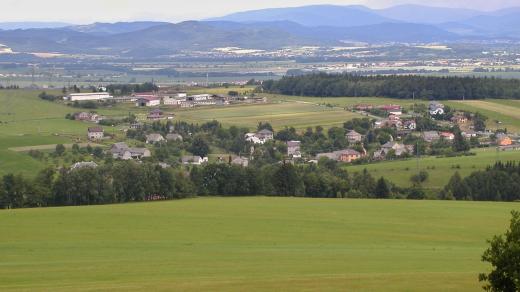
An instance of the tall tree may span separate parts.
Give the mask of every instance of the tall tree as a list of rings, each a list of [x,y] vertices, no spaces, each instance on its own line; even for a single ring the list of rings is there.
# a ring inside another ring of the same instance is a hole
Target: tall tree
[[[480,274],[479,281],[487,283],[482,287],[487,291],[503,291],[510,292],[520,291],[520,212],[513,211],[509,228],[504,235],[496,236],[489,242],[490,246],[484,253],[482,257],[483,261],[488,262],[492,265],[493,269],[489,274]]]

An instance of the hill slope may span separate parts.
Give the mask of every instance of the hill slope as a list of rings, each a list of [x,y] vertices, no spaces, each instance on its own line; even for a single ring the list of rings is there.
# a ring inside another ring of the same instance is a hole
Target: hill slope
[[[0,238],[2,290],[40,290],[64,291],[109,290],[139,291],[145,290],[220,291],[286,291],[319,290],[324,287],[330,290],[383,291],[474,291],[479,290],[478,274],[487,268],[480,260],[486,241],[506,228],[511,210],[516,204],[436,201],[396,201],[277,198],[214,198],[143,204],[0,211],[0,234],[10,234]]]

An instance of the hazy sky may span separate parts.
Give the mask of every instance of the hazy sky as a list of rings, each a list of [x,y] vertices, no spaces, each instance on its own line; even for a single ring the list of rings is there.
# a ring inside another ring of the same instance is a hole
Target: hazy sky
[[[335,0],[322,1],[316,0],[194,0],[51,0],[1,0],[0,17],[0,22],[15,21],[64,21],[74,23],[87,23],[97,21],[156,20],[178,21],[193,19],[201,19],[209,17],[225,15],[232,12],[262,8],[298,6],[313,4],[336,4],[340,5],[361,4],[376,8],[388,7],[393,5],[411,3],[435,6],[460,7],[484,10],[491,10],[515,6],[520,6],[520,0],[382,0],[345,0],[341,1]]]

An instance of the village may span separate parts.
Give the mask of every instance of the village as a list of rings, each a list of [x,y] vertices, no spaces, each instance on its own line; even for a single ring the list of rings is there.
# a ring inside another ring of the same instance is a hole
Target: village
[[[417,156],[430,155],[447,155],[445,149],[451,150],[458,134],[468,146],[457,151],[468,152],[470,148],[496,147],[497,151],[511,151],[520,150],[519,137],[505,132],[494,132],[487,130],[478,119],[482,118],[473,113],[454,110],[439,102],[431,101],[427,107],[418,105],[408,109],[393,104],[381,105],[359,104],[345,109],[367,117],[364,122],[369,121],[370,126],[344,126],[344,145],[348,147],[329,152],[312,150],[303,141],[283,138],[279,139],[272,128],[245,133],[242,140],[249,145],[250,151],[249,155],[222,155],[213,160],[219,163],[225,163],[247,166],[252,159],[256,148],[271,143],[284,143],[286,149],[282,160],[294,163],[318,163],[322,158],[344,163],[368,163],[386,160],[404,159]],[[267,103],[267,97],[228,96],[209,94],[188,95],[186,92],[163,92],[137,93],[130,96],[114,97],[105,92],[97,93],[70,94],[64,99],[74,102],[115,100],[133,105],[137,108],[150,108],[145,121],[131,120],[125,131],[142,131],[147,123],[167,121],[171,124],[175,119],[175,113],[162,111],[166,108],[188,108],[204,106],[257,103]],[[129,147],[125,140],[112,145],[108,153],[115,159],[139,161],[153,156],[153,151],[146,147]],[[71,116],[76,120],[99,124],[88,129],[87,137],[90,142],[106,141],[112,138],[110,134],[105,133],[102,127],[104,116],[91,112],[77,112]],[[167,132],[160,133],[147,129],[142,141],[150,146],[184,141],[185,137],[175,131],[171,125]],[[206,156],[199,156],[187,153],[177,160],[181,165],[199,165],[213,161]],[[162,163],[164,167],[171,165]]]

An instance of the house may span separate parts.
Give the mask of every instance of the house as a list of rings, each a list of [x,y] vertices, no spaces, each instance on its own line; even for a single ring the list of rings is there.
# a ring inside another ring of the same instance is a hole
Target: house
[[[146,148],[130,148],[126,143],[120,142],[122,143],[115,143],[110,150],[110,152],[113,156],[113,158],[122,160],[139,159],[144,158],[151,157],[151,152]]]
[[[71,170],[74,170],[86,168],[97,168],[98,166],[99,165],[94,162],[80,162],[76,163],[71,166]]]
[[[417,129],[417,125],[415,121],[413,120],[406,120],[408,121],[404,121],[403,125],[405,129],[409,130],[413,130],[412,131]]]
[[[468,122],[468,118],[465,115],[461,114],[455,114],[451,119],[452,122],[456,124],[464,124]]]
[[[378,108],[381,110],[386,111],[389,115],[393,115],[398,116],[402,115],[402,107],[398,105],[385,105]]]
[[[333,160],[340,162],[343,162],[350,163],[361,158],[362,158],[363,155],[359,152],[355,150],[351,149],[346,149],[344,150],[336,151],[329,153],[322,153],[317,155],[318,160],[324,157]]]
[[[231,160],[231,164],[236,165],[238,165],[244,167],[248,167],[249,163],[249,159],[247,158],[241,157],[237,157]]]
[[[163,112],[159,109],[154,109],[148,114],[147,119],[150,120],[160,120],[164,118]]]
[[[477,132],[473,130],[467,130],[463,132],[462,133],[462,134],[464,137],[470,139],[468,138],[476,137],[478,136]]]
[[[299,141],[288,141],[287,144],[287,153],[289,157],[296,158],[300,158],[302,157],[301,150],[301,142]]]
[[[362,142],[363,138],[363,136],[359,133],[353,130],[351,130],[346,134],[346,138],[349,143],[357,143]]]
[[[438,132],[434,131],[425,131],[427,132],[423,132],[422,135],[423,138],[426,142],[431,143],[436,141],[440,139],[440,136]]]
[[[104,138],[104,130],[100,127],[91,127],[93,128],[88,128],[88,139],[92,141],[101,140]]]
[[[169,141],[178,141],[182,142],[183,141],[183,137],[181,135],[173,133],[171,133],[166,135],[166,140]]]
[[[265,129],[255,133],[247,133],[245,136],[246,141],[250,142],[254,144],[265,144],[266,142],[274,139],[274,133],[269,130]]]
[[[160,134],[155,133],[147,135],[146,136],[146,143],[148,144],[152,144],[159,143],[165,141],[166,141],[162,135]]]
[[[79,93],[69,94],[68,96],[64,97],[64,100],[73,101],[71,102],[78,101],[101,101],[111,99],[114,97],[109,95],[111,94],[104,92],[100,92],[98,93]]]
[[[208,158],[207,157],[193,156],[183,156],[181,159],[181,161],[183,165],[200,165],[208,162]]]
[[[430,115],[434,116],[435,115],[443,115],[445,112],[444,108],[446,107],[443,104],[433,101],[429,103],[429,111]]]
[[[496,135],[496,144],[499,146],[509,146],[513,144],[513,143],[512,139],[508,136],[505,134],[501,133]]]
[[[154,95],[137,95],[136,98],[136,106],[139,107],[150,107],[159,106],[161,103],[161,99],[158,97]]]
[[[440,135],[440,137],[446,140],[447,140],[451,141],[455,139],[455,135],[453,133],[449,132],[441,132]]]
[[[79,112],[74,114],[74,118],[75,120],[84,121],[90,121],[91,119],[91,115],[93,114],[86,112]]]
[[[262,140],[266,141],[273,140],[274,138],[274,133],[271,131],[267,129],[264,129],[256,133],[257,137],[261,139]]]
[[[413,145],[406,145],[393,141],[391,141],[381,146],[381,149],[388,153],[388,151],[393,150],[395,151],[396,156],[401,156],[408,153],[413,153],[414,149]]]

